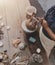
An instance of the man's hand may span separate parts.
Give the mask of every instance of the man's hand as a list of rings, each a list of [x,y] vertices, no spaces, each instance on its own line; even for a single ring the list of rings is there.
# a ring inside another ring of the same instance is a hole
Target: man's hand
[[[55,35],[51,29],[48,25],[46,20],[43,18],[39,18],[39,20],[41,24],[46,31],[53,41],[55,41]]]

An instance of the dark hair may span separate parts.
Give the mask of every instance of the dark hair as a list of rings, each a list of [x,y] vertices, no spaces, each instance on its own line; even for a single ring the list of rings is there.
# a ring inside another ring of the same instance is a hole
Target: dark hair
[[[47,12],[45,16],[46,17],[44,17],[52,31],[53,31],[54,34],[55,32],[55,6],[52,6]],[[48,34],[43,27],[43,33],[49,38],[50,38]]]

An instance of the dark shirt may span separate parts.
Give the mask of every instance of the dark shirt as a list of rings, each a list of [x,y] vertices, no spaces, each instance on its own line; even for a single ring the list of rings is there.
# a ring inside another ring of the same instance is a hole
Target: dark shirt
[[[55,6],[54,6],[50,8],[47,12],[45,16],[46,17],[44,17],[48,24],[48,25],[53,32],[54,34],[55,32]],[[51,38],[50,37],[44,28],[42,30],[45,36],[47,36],[50,40]]]

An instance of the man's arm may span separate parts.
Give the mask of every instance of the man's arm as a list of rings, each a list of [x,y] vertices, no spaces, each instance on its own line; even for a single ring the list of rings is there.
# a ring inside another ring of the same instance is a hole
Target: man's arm
[[[48,34],[51,38],[51,39],[55,41],[55,33],[53,33],[53,32],[49,27],[46,21],[46,20],[43,19],[41,23],[41,24],[47,32]]]

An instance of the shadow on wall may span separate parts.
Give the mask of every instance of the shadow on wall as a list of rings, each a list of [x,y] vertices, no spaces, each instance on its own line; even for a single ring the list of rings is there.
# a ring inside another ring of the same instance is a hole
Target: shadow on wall
[[[43,10],[41,6],[38,2],[37,0],[29,0],[31,5],[35,7],[36,7],[37,11],[36,15],[41,17],[44,16],[45,12]]]

